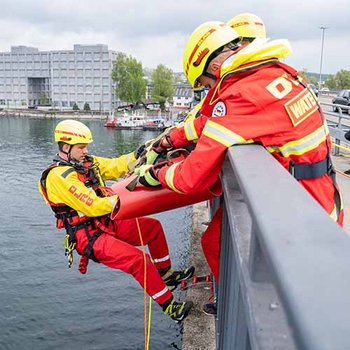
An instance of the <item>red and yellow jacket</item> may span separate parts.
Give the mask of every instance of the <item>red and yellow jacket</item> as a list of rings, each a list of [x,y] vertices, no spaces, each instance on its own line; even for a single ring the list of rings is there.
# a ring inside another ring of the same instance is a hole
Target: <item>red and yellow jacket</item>
[[[43,192],[42,185],[39,181],[39,190],[47,203],[49,199],[52,204],[64,204],[77,211],[80,216],[93,217],[99,217],[105,215],[110,214],[115,204],[118,199],[117,195],[102,197],[97,195],[94,189],[85,185],[79,173],[71,166],[60,165],[51,169],[47,175],[46,180],[46,188],[47,200]],[[135,161],[134,152],[117,158],[111,158],[93,157],[93,163],[98,163],[99,168],[102,180],[114,180],[126,174],[133,165]]]
[[[292,68],[279,62],[275,57],[281,57],[275,51],[286,50],[282,41],[272,47],[270,58],[266,46],[262,44],[263,60],[257,60],[258,54],[251,54],[239,65],[240,60],[233,55],[226,60],[221,67],[218,82],[208,93],[201,109],[202,116],[186,124],[182,128],[174,129],[170,135],[171,140],[176,147],[183,146],[199,138],[196,148],[184,161],[159,170],[158,176],[161,183],[175,191],[186,193],[201,190],[213,184],[219,175],[227,148],[233,145],[255,143],[262,145],[289,171],[292,164],[302,164],[315,163],[325,160],[330,155],[331,143],[328,129],[320,110],[315,96],[297,76],[297,72]],[[321,204],[334,220],[339,221],[340,208],[335,206],[335,197],[336,189],[331,178],[327,173],[319,177],[299,180],[305,189]],[[251,50],[259,52],[259,42]]]

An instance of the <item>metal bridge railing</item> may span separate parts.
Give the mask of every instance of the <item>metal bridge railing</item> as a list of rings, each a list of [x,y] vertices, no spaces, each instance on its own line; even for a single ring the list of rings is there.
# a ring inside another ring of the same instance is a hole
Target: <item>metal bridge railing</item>
[[[333,148],[333,155],[339,155],[340,151],[340,147],[336,147],[338,145],[344,144],[350,148],[350,142],[345,139],[344,135],[350,128],[350,107],[348,106],[328,103],[320,102],[321,107],[332,107],[333,111],[328,111],[324,108],[323,109],[327,122],[330,132],[331,137],[334,139],[335,147]],[[342,112],[344,108],[345,112]]]
[[[224,188],[224,213],[221,240],[221,261],[218,303],[217,334],[217,348],[221,350],[231,349],[249,349],[288,350],[292,349],[323,350],[341,350],[350,349],[350,238],[324,211],[316,202],[263,147],[256,145],[232,146],[228,151],[223,170],[222,177]]]

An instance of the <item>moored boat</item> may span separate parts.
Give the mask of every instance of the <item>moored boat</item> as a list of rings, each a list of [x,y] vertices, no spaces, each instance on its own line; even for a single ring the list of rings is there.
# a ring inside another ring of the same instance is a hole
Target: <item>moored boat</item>
[[[125,114],[119,115],[121,116],[115,115],[113,115],[108,117],[104,126],[117,129],[127,129],[132,130],[143,129],[143,127],[146,123],[146,117],[143,115],[135,113],[131,114],[123,113]]]

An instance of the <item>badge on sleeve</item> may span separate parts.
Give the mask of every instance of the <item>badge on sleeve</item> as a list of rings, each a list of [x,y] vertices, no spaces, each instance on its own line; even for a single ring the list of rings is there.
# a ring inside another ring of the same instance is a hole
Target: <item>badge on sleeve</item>
[[[214,107],[212,113],[212,117],[220,117],[226,115],[226,106],[224,102],[223,101],[219,101]]]

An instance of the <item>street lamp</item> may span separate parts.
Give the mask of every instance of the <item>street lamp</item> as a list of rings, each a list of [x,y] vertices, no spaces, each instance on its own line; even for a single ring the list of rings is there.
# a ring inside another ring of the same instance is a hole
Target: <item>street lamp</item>
[[[330,28],[325,26],[321,26],[318,28],[322,30],[322,40],[321,51],[320,64],[319,81],[319,91],[321,91],[322,81],[322,66],[323,58],[324,40],[325,30]]]

